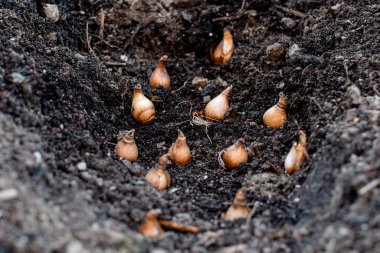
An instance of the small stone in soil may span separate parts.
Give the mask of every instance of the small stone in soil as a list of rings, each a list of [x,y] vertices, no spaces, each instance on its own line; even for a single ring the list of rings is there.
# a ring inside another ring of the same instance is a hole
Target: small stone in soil
[[[54,22],[57,22],[59,19],[60,14],[59,11],[58,6],[54,4],[45,4],[43,11],[46,17],[47,18]]]
[[[285,49],[283,45],[279,43],[275,43],[267,47],[266,52],[266,54],[269,60],[273,61],[277,61],[281,59],[284,55],[285,53]]]
[[[193,78],[192,83],[193,86],[198,89],[202,89],[210,83],[210,81],[206,78],[201,77],[197,76]]]
[[[287,17],[283,17],[285,18],[282,18],[280,22],[281,22],[281,23],[285,28],[290,30],[291,29],[295,27],[296,23],[293,19]]]

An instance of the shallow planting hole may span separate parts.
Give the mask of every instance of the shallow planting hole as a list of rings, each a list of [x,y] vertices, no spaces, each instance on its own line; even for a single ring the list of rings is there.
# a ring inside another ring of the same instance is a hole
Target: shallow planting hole
[[[312,1],[166,1],[96,1],[82,0],[59,3],[55,1],[9,1],[0,4],[0,165],[0,252],[326,252],[345,251],[371,252],[378,246],[379,165],[380,147],[379,41],[380,7],[370,1],[327,1],[317,4]],[[139,84],[146,99],[153,101],[156,116],[150,123],[142,124],[134,119],[131,112],[135,89]],[[222,120],[213,121],[204,110],[208,102],[231,87],[228,112]],[[300,131],[306,134],[307,153],[301,150],[301,170],[290,175],[285,170],[285,160],[294,142],[301,142]],[[231,58],[223,65],[211,64],[210,51],[216,50],[227,30],[233,36],[234,48]],[[120,159],[114,150],[126,132],[132,130],[139,157],[133,163]],[[170,186],[159,192],[144,177],[160,160],[171,177]],[[154,89],[148,81],[160,58],[164,56],[171,83],[170,89]],[[182,132],[191,151],[191,160],[184,165],[176,165],[170,147],[181,137]],[[267,128],[268,121],[262,119],[265,113],[276,104],[286,111],[287,118],[279,129]],[[248,159],[242,151],[242,164],[234,169],[227,169],[223,156],[231,145],[238,151],[243,142],[247,149]],[[157,216],[164,230],[157,230],[160,236],[153,238],[142,234],[147,215]],[[241,211],[246,218],[229,221],[232,202],[249,208]],[[281,105],[282,93],[286,99],[286,106]]]

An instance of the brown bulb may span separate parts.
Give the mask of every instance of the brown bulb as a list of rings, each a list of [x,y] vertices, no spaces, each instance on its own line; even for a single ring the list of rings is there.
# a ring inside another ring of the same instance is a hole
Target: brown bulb
[[[126,132],[122,138],[118,142],[115,148],[116,153],[120,158],[125,159],[131,162],[133,162],[137,160],[138,156],[138,148],[134,140],[134,136],[135,130],[133,129],[131,130]]]
[[[308,156],[307,151],[306,134],[303,131],[299,131],[299,143],[293,142],[292,148],[291,149],[286,157],[285,162],[285,170],[286,170],[288,174],[292,174],[296,172],[300,171],[302,164],[307,160]]]
[[[169,150],[168,155],[169,153],[169,158],[172,162],[176,164],[183,165],[187,164],[190,160],[191,156],[191,152],[189,146],[187,145],[186,138],[181,130],[179,133],[175,143],[173,143]]]
[[[134,91],[132,105],[131,109],[133,118],[138,122],[144,124],[144,123],[148,123],[154,119],[155,117],[155,107],[153,103],[146,97],[143,95],[141,85],[137,85]]]
[[[224,119],[224,118],[227,113],[229,109],[228,97],[233,87],[232,85],[223,90],[222,93],[217,96],[208,103],[205,108],[203,112],[206,117],[213,120],[220,120]]]
[[[286,121],[287,121],[286,106],[286,99],[285,95],[281,92],[279,96],[279,100],[277,104],[268,109],[263,116],[263,121],[265,125],[271,128],[277,129],[281,128]]]
[[[146,215],[146,217],[143,223],[140,228],[140,233],[148,237],[154,238],[159,236],[164,233],[164,232],[160,225],[158,220],[157,219],[157,215],[156,211],[150,210]]]
[[[157,89],[157,88],[161,87],[165,89],[169,89],[170,87],[170,77],[166,69],[166,62],[168,58],[169,57],[165,55],[161,57],[157,65],[150,78],[150,82],[153,88]]]
[[[149,183],[157,189],[159,190],[163,190],[169,187],[171,183],[171,178],[169,174],[166,169],[166,166],[162,164],[158,164],[148,172],[145,178]]]
[[[223,65],[227,63],[231,56],[235,48],[232,36],[228,29],[224,29],[223,38],[222,40],[217,46],[213,45],[210,50],[210,58],[212,63],[216,65]]]
[[[246,201],[246,196],[245,192],[243,188],[240,188],[236,193],[234,200],[232,204],[228,209],[224,217],[225,220],[230,221],[237,219],[246,218],[248,217],[250,213],[250,209],[247,204]]]
[[[236,168],[242,163],[243,163],[247,162],[248,158],[248,153],[245,146],[245,140],[241,137],[239,140],[229,147],[225,149],[220,153],[222,161],[218,161],[222,164],[222,166],[228,169],[231,169]]]

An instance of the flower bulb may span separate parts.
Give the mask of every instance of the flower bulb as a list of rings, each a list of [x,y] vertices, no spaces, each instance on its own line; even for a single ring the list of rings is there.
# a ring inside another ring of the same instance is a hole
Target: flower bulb
[[[285,95],[281,92],[279,96],[279,100],[277,104],[268,109],[263,116],[263,121],[265,125],[271,128],[277,129],[282,127],[283,125],[287,120],[286,107],[286,99]]]
[[[219,44],[217,46],[213,45],[210,50],[210,58],[212,63],[216,65],[223,65],[227,63],[231,56],[235,48],[232,36],[229,30],[225,29],[224,28],[223,38]]]
[[[146,97],[143,95],[141,85],[137,85],[135,88],[133,96],[132,107],[131,106],[132,115],[135,120],[140,123],[147,123],[151,121],[155,118],[155,107],[153,103]]]
[[[246,196],[245,192],[243,188],[240,188],[236,193],[234,200],[232,204],[228,209],[224,217],[225,220],[230,221],[237,219],[246,218],[248,217],[250,213],[250,209],[247,204],[246,201]]]
[[[145,178],[149,183],[157,189],[159,190],[163,190],[169,187],[171,182],[171,178],[169,174],[166,169],[166,166],[162,164],[158,164],[148,172]]]
[[[146,217],[143,223],[140,228],[140,233],[148,237],[155,238],[153,237],[157,237],[164,233],[164,232],[160,225],[158,220],[157,219],[157,212],[153,210],[150,210],[146,215]]]
[[[227,113],[229,109],[228,97],[231,91],[233,86],[231,85],[224,90],[207,104],[203,112],[206,117],[213,120],[222,120],[225,116]]]
[[[285,159],[285,169],[289,175],[290,174],[300,171],[302,165],[304,161],[306,161],[308,157],[307,150],[306,135],[303,131],[299,131],[299,143],[293,142],[292,147]]]
[[[186,138],[181,130],[179,133],[175,143],[173,143],[169,150],[168,155],[169,153],[169,158],[172,162],[176,164],[183,165],[187,164],[190,160],[191,156],[191,152],[189,146],[187,145]]]
[[[165,89],[169,89],[170,87],[170,77],[166,69],[166,62],[168,58],[169,57],[165,55],[160,58],[158,63],[150,78],[150,82],[153,88],[157,88],[161,87]]]
[[[118,142],[115,148],[115,152],[120,158],[125,159],[131,162],[133,162],[137,160],[138,156],[138,148],[135,142],[134,137],[135,130],[133,129],[131,130],[126,132],[122,138]]]
[[[240,138],[239,140],[229,147],[221,151],[223,152],[220,153],[222,161],[219,162],[226,168],[229,169],[237,168],[241,163],[243,163],[247,162],[248,158],[248,153],[246,149],[245,142],[244,138]]]

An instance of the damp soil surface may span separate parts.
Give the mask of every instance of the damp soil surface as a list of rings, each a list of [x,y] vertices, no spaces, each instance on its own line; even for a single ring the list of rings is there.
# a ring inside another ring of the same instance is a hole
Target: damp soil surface
[[[380,7],[378,1],[255,0],[251,1],[181,0],[128,0],[24,1],[4,0],[0,7],[0,252],[332,252],[376,252],[380,247]],[[179,128],[183,132],[193,153],[188,165],[167,167],[173,182],[167,190],[158,191],[144,180],[144,175],[168,149],[177,136]],[[159,218],[199,227],[200,231],[194,234],[170,230],[158,238],[150,239],[138,233],[147,211],[160,209]],[[202,110],[207,102],[229,85],[234,85],[229,98],[230,109],[224,121],[207,123],[192,118],[192,110]],[[141,84],[145,95],[155,101],[156,117],[152,123],[143,125],[135,122],[131,116],[132,93],[136,84]],[[299,129],[307,134],[309,158],[300,172],[289,175],[284,171],[284,160],[294,141],[298,141]],[[249,151],[249,161],[235,170],[225,170],[218,164],[218,152],[243,137]],[[221,40],[224,28],[229,28],[237,46],[228,64],[221,66],[210,65],[209,47]],[[281,129],[270,129],[263,125],[262,114],[277,102],[280,91],[286,95],[288,120]],[[115,145],[124,132],[133,128],[136,132],[135,139],[139,149],[139,158],[134,164],[120,160],[114,153]],[[249,218],[228,222],[221,218],[231,203],[237,190],[244,186],[251,211]],[[167,68],[173,82],[170,90],[154,90],[147,81],[157,61],[164,53],[169,56]],[[46,3],[58,7],[59,15],[45,13]],[[268,47],[284,52],[277,58],[268,53]],[[195,77],[206,78],[205,87],[193,81]],[[104,31],[100,32],[102,15],[104,15]]]

